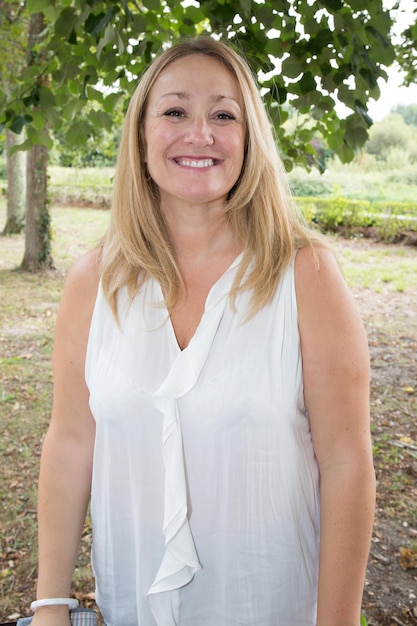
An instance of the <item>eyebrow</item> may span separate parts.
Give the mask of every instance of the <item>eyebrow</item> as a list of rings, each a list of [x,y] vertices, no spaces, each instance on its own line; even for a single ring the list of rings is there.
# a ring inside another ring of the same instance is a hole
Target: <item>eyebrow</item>
[[[224,95],[220,94],[216,94],[210,97],[210,102],[217,103],[223,100],[231,100],[235,103],[240,107],[239,102],[232,96]],[[170,92],[163,94],[160,98],[160,100],[167,97],[174,96],[178,97],[180,99],[189,99],[189,94],[185,92],[180,91],[178,92]]]

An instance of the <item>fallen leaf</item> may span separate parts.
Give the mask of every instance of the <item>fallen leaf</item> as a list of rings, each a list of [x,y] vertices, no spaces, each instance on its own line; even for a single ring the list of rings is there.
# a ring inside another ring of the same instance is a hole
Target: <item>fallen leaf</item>
[[[400,439],[401,442],[406,443],[412,443],[412,439],[410,437],[406,436],[401,436]]]
[[[401,547],[399,548],[400,554],[400,566],[405,570],[417,568],[417,550],[408,548]]]

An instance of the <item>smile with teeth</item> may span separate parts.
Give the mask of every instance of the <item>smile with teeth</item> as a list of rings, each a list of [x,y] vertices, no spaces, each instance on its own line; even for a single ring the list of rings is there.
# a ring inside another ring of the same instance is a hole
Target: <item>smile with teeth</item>
[[[174,160],[178,165],[195,168],[202,168],[214,166],[218,162],[215,160],[210,158],[204,159],[193,159],[179,158]]]

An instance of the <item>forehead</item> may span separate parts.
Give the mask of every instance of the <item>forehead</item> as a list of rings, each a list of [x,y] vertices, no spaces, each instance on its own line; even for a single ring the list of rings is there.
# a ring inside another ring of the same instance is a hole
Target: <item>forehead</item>
[[[155,96],[160,96],[166,93],[176,93],[180,91],[189,93],[209,91],[215,90],[226,97],[229,96],[237,100],[242,100],[242,93],[237,79],[231,70],[228,69],[224,63],[217,59],[203,54],[193,54],[178,59],[172,62],[163,69],[156,79],[150,91],[150,97]]]

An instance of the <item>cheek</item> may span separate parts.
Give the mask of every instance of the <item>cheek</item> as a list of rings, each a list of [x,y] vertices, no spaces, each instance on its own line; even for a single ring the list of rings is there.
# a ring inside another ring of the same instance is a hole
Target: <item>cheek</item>
[[[245,137],[244,133],[233,133],[227,138],[227,142],[229,146],[233,151],[237,159],[238,155],[243,161],[245,141]]]
[[[164,153],[175,140],[175,132],[165,125],[155,123],[157,124],[150,124],[145,127],[145,141],[146,151],[145,153],[148,160],[152,158],[161,158]]]
[[[236,167],[238,167],[240,171],[241,170],[244,160],[244,144],[243,139],[241,140],[236,139],[233,145],[233,150],[235,158]],[[231,145],[233,144],[228,144]]]

